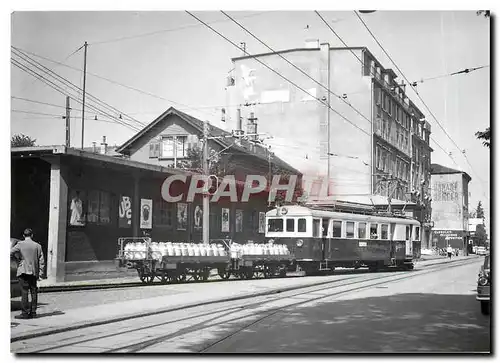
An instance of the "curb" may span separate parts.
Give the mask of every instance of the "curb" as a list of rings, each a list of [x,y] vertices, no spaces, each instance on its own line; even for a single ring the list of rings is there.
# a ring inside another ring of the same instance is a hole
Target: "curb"
[[[11,343],[22,340],[34,338],[51,334],[55,334],[101,325],[108,324],[131,319],[160,314],[211,304],[221,303],[250,298],[270,295],[308,287],[320,286],[326,284],[331,283],[331,280],[307,285],[285,287],[287,288],[274,288],[267,292],[249,293],[236,296],[219,299],[210,300],[201,302],[166,308],[162,310],[153,311],[136,314],[129,314],[117,317],[111,319],[90,321],[74,325],[56,328],[43,328],[42,330],[11,337]]]
[[[97,320],[85,322],[74,325],[55,328],[44,328],[41,330],[29,333],[23,334],[22,333],[17,336],[11,337],[11,343],[22,340],[30,339],[51,334],[56,334],[95,326],[113,323],[147,316],[151,316],[200,306],[205,305],[228,302],[233,301],[257,297],[266,296],[303,288],[325,285],[326,284],[331,283],[331,281],[325,281],[312,284],[297,286],[293,286],[282,288],[274,288],[266,292],[248,293],[236,296],[211,300],[167,308],[160,310],[141,313],[129,314],[109,319],[101,320]],[[424,266],[430,266],[449,263],[457,261],[451,261],[444,261],[431,264],[427,264]],[[473,258],[465,258],[458,261],[466,261]]]

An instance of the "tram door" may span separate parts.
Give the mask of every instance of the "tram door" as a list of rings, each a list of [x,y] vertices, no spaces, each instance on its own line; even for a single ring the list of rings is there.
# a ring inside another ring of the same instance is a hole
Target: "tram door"
[[[396,244],[394,236],[395,236],[396,224],[397,223],[390,223],[390,237],[389,235],[391,247],[390,252],[390,258],[396,258]]]
[[[323,217],[322,222],[322,229],[321,240],[322,248],[321,259],[324,260],[326,259],[326,256],[329,256],[330,242],[328,235],[329,225],[329,219]]]
[[[408,256],[413,256],[413,245],[411,236],[411,232],[412,226],[408,225],[406,227],[406,236],[405,240],[406,242],[405,251],[405,255]]]

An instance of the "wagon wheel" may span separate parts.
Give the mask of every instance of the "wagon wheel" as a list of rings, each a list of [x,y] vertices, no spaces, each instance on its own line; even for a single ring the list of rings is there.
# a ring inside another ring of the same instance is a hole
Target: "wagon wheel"
[[[170,277],[166,271],[162,271],[160,275],[159,276],[160,280],[161,278],[161,283],[164,284],[168,283],[171,278]]]
[[[140,280],[144,283],[148,283],[148,284],[152,283],[155,277],[154,272],[150,272],[149,269],[141,269],[141,270],[139,273]]]
[[[211,269],[207,268],[203,270],[202,270],[200,274],[201,279],[204,281],[208,281],[208,280],[210,276],[210,270]]]
[[[192,275],[192,276],[195,281],[199,281],[201,277],[201,272],[199,271],[195,271]]]
[[[242,274],[242,278],[245,279],[252,279],[252,278],[254,275],[254,271],[253,269],[249,269],[245,271]]]
[[[228,280],[231,274],[230,270],[224,269],[219,268],[218,271],[218,275],[224,280]]]

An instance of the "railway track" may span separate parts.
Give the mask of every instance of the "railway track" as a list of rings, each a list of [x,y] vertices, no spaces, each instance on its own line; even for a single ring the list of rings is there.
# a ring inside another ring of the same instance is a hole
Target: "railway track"
[[[21,339],[12,342],[11,351],[18,353],[96,352],[103,353],[134,353],[154,350],[154,346],[163,345],[163,352],[170,351],[164,346],[170,342],[175,346],[175,342],[184,339],[191,339],[195,336],[206,334],[206,343],[196,349],[196,352],[205,352],[233,336],[284,310],[303,304],[400,281],[431,273],[439,269],[448,269],[478,262],[474,260],[462,260],[439,266],[433,266],[420,270],[371,274],[361,274],[330,282],[326,282],[312,286],[299,287],[285,291],[274,291],[274,296],[263,295],[226,302],[215,302],[174,311],[153,312],[119,321],[103,322],[101,324],[62,332],[50,333],[36,337]],[[228,324],[237,324],[219,337],[214,338],[213,330],[219,330]]]

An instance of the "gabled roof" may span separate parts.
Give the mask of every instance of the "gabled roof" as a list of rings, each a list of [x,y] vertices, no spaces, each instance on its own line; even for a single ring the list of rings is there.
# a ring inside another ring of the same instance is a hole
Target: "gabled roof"
[[[145,127],[122,145],[116,149],[116,152],[123,153],[129,150],[133,145],[137,141],[157,125],[168,117],[175,115],[185,122],[190,125],[202,134],[204,126],[204,122],[173,107],[170,108]],[[242,146],[235,145],[236,138],[230,133],[217,127],[210,125],[209,130],[211,136],[226,136],[226,138],[220,139],[213,139],[213,141],[224,148],[229,147],[233,150],[243,154],[255,157],[263,161],[268,162],[268,158],[266,149],[257,147],[258,152],[254,152],[243,146],[249,146],[250,142],[242,142]],[[295,174],[299,175],[302,173],[281,159],[273,155],[272,162],[275,164]]]
[[[441,164],[431,164],[431,168],[430,170],[432,175],[443,174],[464,174],[470,182],[471,178],[466,172],[460,170],[454,169],[440,165]]]

